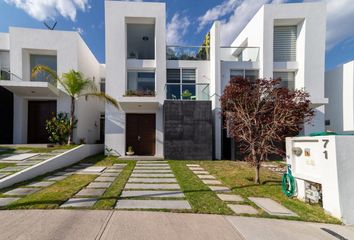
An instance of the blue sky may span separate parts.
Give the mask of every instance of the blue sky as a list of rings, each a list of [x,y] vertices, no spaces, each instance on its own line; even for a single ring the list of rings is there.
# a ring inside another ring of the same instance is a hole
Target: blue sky
[[[104,0],[38,0],[34,1],[26,0],[0,0],[0,32],[8,32],[8,26],[40,28],[45,28],[43,21],[50,22],[54,19],[58,21],[56,30],[64,30],[79,31],[82,36],[99,61],[104,63]],[[169,44],[194,45],[199,45],[210,28],[212,21],[218,19],[222,21],[222,33],[223,44],[227,45],[241,30],[263,3],[287,3],[317,0],[166,0],[167,7],[167,40]],[[327,35],[326,68],[331,69],[337,65],[354,59],[354,19],[354,7],[353,0],[324,0],[327,4]]]

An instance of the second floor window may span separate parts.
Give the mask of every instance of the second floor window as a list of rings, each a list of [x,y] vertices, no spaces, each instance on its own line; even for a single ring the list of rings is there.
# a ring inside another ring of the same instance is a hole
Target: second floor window
[[[176,99],[195,99],[196,95],[196,69],[167,69],[167,94],[166,98],[175,100]]]
[[[273,55],[274,62],[279,62],[296,61],[296,52],[297,30],[297,26],[275,26],[274,29]]]
[[[105,93],[105,78],[101,78],[100,83],[100,92]]]
[[[52,80],[47,73],[43,72],[41,72],[34,77],[31,74],[34,67],[38,65],[44,65],[56,72],[57,70],[57,57],[52,55],[39,55],[31,54],[30,57],[30,67],[31,81],[49,82],[53,81]]]

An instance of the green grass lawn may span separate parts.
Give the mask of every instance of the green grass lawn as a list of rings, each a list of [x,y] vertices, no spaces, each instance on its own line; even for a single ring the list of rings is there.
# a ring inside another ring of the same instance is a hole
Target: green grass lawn
[[[302,202],[295,198],[289,198],[284,195],[281,190],[281,175],[273,172],[263,167],[260,174],[262,183],[259,185],[253,183],[254,169],[244,162],[220,161],[202,161],[198,163],[213,175],[221,180],[226,186],[230,187],[235,194],[238,194],[245,198],[253,196],[254,197],[268,197],[280,203],[284,206],[297,213],[300,217],[288,217],[288,219],[308,221],[332,223],[338,224],[340,221],[326,214],[320,205],[312,205]],[[260,216],[267,217],[272,217],[265,212],[261,212]],[[247,200],[248,204],[255,206],[253,203]]]
[[[311,205],[300,201],[295,198],[289,198],[284,195],[281,190],[281,175],[264,168],[261,169],[261,179],[262,183],[259,185],[253,183],[254,169],[244,162],[220,161],[176,161],[170,160],[169,162],[178,182],[188,201],[192,205],[192,210],[184,210],[176,212],[189,212],[209,214],[236,215],[227,207],[227,203],[219,199],[215,192],[211,191],[192,171],[187,168],[186,164],[191,163],[199,164],[227,186],[231,189],[233,193],[241,195],[246,201],[242,203],[251,205],[257,207],[246,198],[248,197],[268,197],[280,203],[284,206],[297,213],[300,217],[281,217],[287,219],[340,224],[340,221],[326,214],[319,205]],[[61,204],[74,195],[98,176],[96,175],[73,175],[67,178],[41,190],[35,193],[31,194],[8,206],[7,209],[49,209],[58,208]],[[116,163],[127,163],[127,165],[104,194],[91,209],[113,209],[118,199],[134,168],[136,161],[124,161],[120,160],[115,157],[108,157],[101,155],[97,155],[86,159],[80,162],[93,163],[97,166],[111,166]],[[29,182],[17,184],[11,188],[1,190],[0,195],[4,192],[19,186],[23,186]],[[257,217],[273,217],[259,209],[260,214]],[[34,181],[40,181],[44,176],[32,180]],[[273,164],[281,164],[278,161]]]
[[[16,164],[12,163],[0,163],[0,169],[13,166],[16,166]]]

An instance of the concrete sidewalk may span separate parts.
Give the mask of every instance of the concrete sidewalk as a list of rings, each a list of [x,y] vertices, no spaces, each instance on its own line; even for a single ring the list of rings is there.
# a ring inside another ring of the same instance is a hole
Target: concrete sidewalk
[[[122,239],[126,240],[137,239],[145,239],[200,240],[217,239],[250,240],[303,239],[310,240],[314,239],[323,240],[354,239],[354,228],[334,225],[268,219],[210,215],[131,211],[103,211],[81,210],[18,210],[14,211],[0,211],[0,239],[34,239],[38,240],[51,239],[83,239],[87,240],[100,239]],[[337,235],[336,237],[327,232]]]

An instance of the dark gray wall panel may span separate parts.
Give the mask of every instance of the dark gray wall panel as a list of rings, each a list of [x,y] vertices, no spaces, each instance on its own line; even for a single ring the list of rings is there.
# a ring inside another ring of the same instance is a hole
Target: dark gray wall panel
[[[212,153],[213,145],[212,141],[213,135],[211,103],[210,101],[171,101],[166,100],[164,103],[164,154],[166,159],[187,160],[208,160],[212,159]]]

